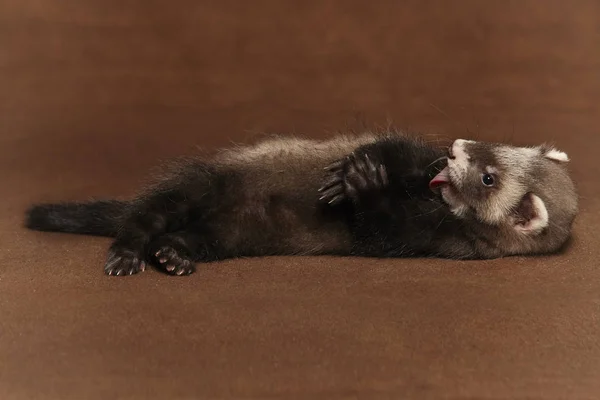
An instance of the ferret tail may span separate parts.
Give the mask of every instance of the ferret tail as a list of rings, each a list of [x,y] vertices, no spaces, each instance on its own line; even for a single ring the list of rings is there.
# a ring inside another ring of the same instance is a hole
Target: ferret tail
[[[117,233],[125,211],[130,203],[125,201],[111,200],[104,200],[80,203],[38,204],[30,208],[26,213],[25,226],[30,229],[39,231],[58,232],[100,236],[114,237]]]

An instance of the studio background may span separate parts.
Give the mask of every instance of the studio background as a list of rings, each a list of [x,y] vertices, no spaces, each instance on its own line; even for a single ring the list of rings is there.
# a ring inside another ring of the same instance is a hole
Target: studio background
[[[597,169],[600,116],[600,4],[596,1],[294,1],[0,0],[0,260],[0,397],[4,399],[47,398],[57,399],[296,398],[591,398],[600,391],[598,228],[600,222]],[[449,139],[469,137],[525,144],[552,142],[568,153],[581,196],[581,208],[572,245],[562,256],[477,262],[319,258],[279,258],[232,260],[200,267],[190,278],[170,278],[153,271],[124,279],[111,279],[101,274],[108,239],[34,233],[22,228],[23,211],[33,202],[132,195],[154,166],[172,157],[252,140],[266,133],[294,133],[319,138],[350,127],[382,127],[391,122],[397,127]]]

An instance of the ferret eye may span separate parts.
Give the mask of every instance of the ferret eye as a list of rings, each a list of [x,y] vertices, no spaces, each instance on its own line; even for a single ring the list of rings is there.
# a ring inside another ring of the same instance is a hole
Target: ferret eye
[[[482,177],[482,183],[486,186],[493,186],[495,181],[493,175],[489,174],[483,174]]]

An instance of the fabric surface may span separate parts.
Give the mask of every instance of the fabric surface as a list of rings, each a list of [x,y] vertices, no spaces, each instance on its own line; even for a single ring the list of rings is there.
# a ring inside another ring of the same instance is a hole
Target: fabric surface
[[[0,219],[0,399],[152,399],[231,398],[592,399],[600,397],[600,263],[598,162],[600,107],[600,3],[593,1],[291,1],[227,1],[69,0],[63,1],[1,0],[0,5],[0,168],[2,199]],[[349,127],[385,126],[389,123],[423,134],[536,144],[549,140],[568,153],[582,200],[571,246],[561,255],[476,262],[433,260],[382,260],[324,257],[282,257],[232,260],[201,266],[192,277],[168,277],[153,271],[122,279],[103,276],[102,267],[109,239],[25,231],[22,227],[23,212],[31,203],[131,195],[161,160],[254,139],[264,133],[293,133],[322,138]]]

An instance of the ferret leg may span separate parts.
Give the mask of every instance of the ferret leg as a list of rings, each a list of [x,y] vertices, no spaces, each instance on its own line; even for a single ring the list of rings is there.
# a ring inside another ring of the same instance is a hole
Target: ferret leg
[[[144,270],[146,266],[147,247],[152,239],[165,233],[169,230],[174,230],[186,224],[189,211],[193,204],[187,197],[185,191],[181,189],[176,188],[169,190],[156,192],[150,196],[138,200],[123,224],[109,250],[104,270],[107,275],[131,275]]]

